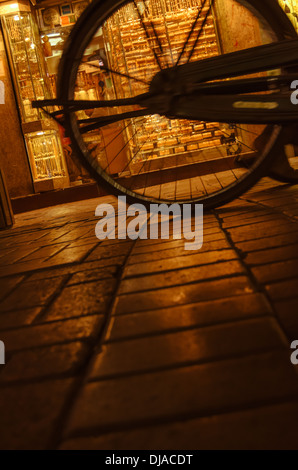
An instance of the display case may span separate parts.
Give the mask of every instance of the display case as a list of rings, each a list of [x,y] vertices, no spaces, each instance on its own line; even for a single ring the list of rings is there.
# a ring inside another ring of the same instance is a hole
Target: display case
[[[88,133],[84,138],[89,149],[104,169],[113,174],[133,174],[162,167],[195,163],[201,160],[201,149],[212,158],[212,150],[222,146],[225,155],[233,151],[231,135],[235,135],[237,130],[214,122],[208,123],[184,120],[170,120],[156,115],[143,119],[132,119],[122,125],[123,132],[121,137],[114,137],[121,132],[121,124],[112,125]],[[147,86],[138,81],[129,81],[123,76],[106,73],[104,66],[128,75],[135,76],[148,83],[159,69],[149,48],[157,47],[153,37],[149,42],[134,6],[127,4],[97,31],[85,52],[83,61],[78,71],[75,99],[86,99],[95,100],[131,97],[147,91]],[[166,0],[155,2],[150,2],[144,23],[153,23],[162,44],[170,44],[171,56],[162,58],[164,67],[175,63],[197,15],[197,0],[177,0],[173,3]],[[65,41],[71,30],[72,25],[63,25],[61,19],[61,5],[52,5],[48,8],[39,8],[38,16],[45,58],[53,95],[56,93],[56,81],[59,62]],[[220,47],[214,14],[211,10],[204,25],[202,33],[192,55],[192,61],[218,55]],[[203,18],[197,22],[192,38],[188,43],[185,53],[189,54],[193,48],[196,34],[202,26]],[[69,3],[69,14],[75,12],[74,3]],[[79,118],[83,119],[88,117],[84,111],[79,111]],[[204,7],[201,13],[204,18],[210,7]],[[237,144],[235,152],[239,153],[241,149]]]
[[[13,14],[3,16],[3,22],[7,38],[15,82],[21,115],[23,122],[29,122],[38,120],[42,118],[39,110],[31,108],[31,101],[41,99],[50,98],[50,94],[48,90],[46,73],[43,64],[43,59],[33,25],[31,12],[18,12]]]
[[[29,3],[23,2],[20,4],[11,4],[10,11],[16,8],[11,14],[5,14],[1,17],[8,53],[19,110],[22,128],[27,148],[34,186],[36,192],[44,191],[58,187],[65,187],[69,185],[69,180],[62,147],[59,138],[59,130],[55,121],[48,119],[41,110],[32,108],[31,104],[32,100],[40,100],[49,98],[53,96],[48,75],[46,70],[44,56],[35,20]]]
[[[197,162],[194,152],[220,146],[222,137],[230,133],[223,133],[218,123],[204,123],[181,120],[170,120],[157,116],[150,116],[145,120],[133,119],[123,125],[123,135],[115,140],[111,139],[114,145],[106,145],[110,135],[115,137],[119,130],[120,124],[107,126],[107,128],[88,133],[85,139],[88,146],[104,168],[111,173],[138,173],[141,165],[144,172],[148,166],[152,169],[155,161],[160,160],[156,165],[171,165],[171,160],[181,160],[181,164],[189,162],[190,156],[193,163]],[[144,30],[133,6],[127,5],[101,28],[97,31],[85,52],[84,60],[79,69],[75,94],[75,99],[110,99],[134,96],[147,90],[141,82],[129,82],[126,78],[106,73],[104,68],[99,69],[98,64],[107,65],[113,70],[132,75],[149,82],[158,70],[150,49]],[[170,64],[176,61],[197,14],[197,0],[177,0],[174,4],[167,0],[150,3],[147,21],[152,21],[162,42],[171,44],[172,56],[163,59]],[[59,62],[65,41],[73,26],[61,23],[61,6],[53,4],[48,8],[38,8],[38,18],[46,63],[51,86],[52,94],[56,94],[56,81]],[[194,60],[217,55],[219,50],[215,21],[212,13],[210,13],[192,58]],[[76,11],[75,7],[76,1],[69,4],[69,16]],[[124,141],[130,143],[125,156],[121,149]],[[115,161],[115,141],[119,146],[119,155]],[[201,28],[203,19],[197,22],[194,34]],[[186,53],[190,52],[194,41],[189,41]],[[81,110],[79,118],[88,118],[85,112]],[[206,6],[201,13],[203,18],[208,10]],[[167,159],[167,163],[160,163],[161,159]],[[118,96],[121,89],[122,95]]]
[[[52,189],[63,188],[66,174],[64,161],[62,157],[63,156],[63,152],[59,135],[56,130],[47,130],[25,134],[26,145],[27,145],[34,180],[38,189],[43,186],[42,181],[49,180],[46,186],[48,190]]]
[[[47,73],[49,78],[52,96],[56,96],[56,82],[59,62],[62,55],[65,42],[73,26],[84,10],[89,5],[89,0],[82,0],[80,1],[70,2],[68,3],[62,2],[45,7],[39,6],[36,11],[39,28],[42,50],[45,60]]]
[[[282,7],[289,17],[297,32],[298,32],[298,1],[296,0],[277,0],[281,7]]]
[[[184,120],[171,120],[155,115],[144,119],[132,119],[129,125],[125,125],[125,138],[129,145],[130,150],[127,156],[129,164],[124,167],[132,173],[156,169],[162,167],[180,164],[196,163],[202,157],[198,155],[202,149],[211,149],[220,146],[224,135],[220,125],[214,122],[208,123]],[[134,5],[128,5],[110,19],[98,33],[102,40],[110,69],[118,71],[124,75],[134,76],[148,84],[159,69],[151,50],[158,47],[154,38],[149,42]],[[170,44],[171,54],[161,56],[162,67],[174,65],[177,61],[186,39],[197,15],[197,2],[191,0],[175,1],[175,3],[165,1],[150,2],[143,23],[151,29],[153,25],[160,42],[165,45]],[[215,20],[211,11],[202,30],[198,43],[194,45],[196,34],[202,26],[203,19],[198,21],[188,45],[185,50],[185,55],[192,54],[192,60],[197,60],[218,55],[219,49]],[[126,98],[146,92],[148,87],[139,81],[129,81],[123,76],[113,74],[111,78],[114,88],[118,93],[117,98]],[[209,6],[202,9],[202,19],[207,14]],[[116,93],[110,90],[111,98],[116,98]],[[86,57],[86,63],[90,62],[90,58]],[[119,97],[119,90],[123,92]]]

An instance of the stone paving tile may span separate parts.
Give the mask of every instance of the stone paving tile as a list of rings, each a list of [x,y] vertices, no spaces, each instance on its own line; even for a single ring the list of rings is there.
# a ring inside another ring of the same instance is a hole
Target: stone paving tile
[[[289,279],[294,277],[298,277],[298,264],[297,259],[289,260],[287,261],[277,262],[260,266],[253,267],[251,270],[253,274],[256,278],[258,282],[263,283],[267,283],[280,280]]]
[[[134,253],[137,254],[150,253],[154,250],[155,251],[162,251],[166,249],[177,248],[183,247],[184,248],[185,242],[189,242],[186,240],[165,240],[164,241],[158,240],[156,244],[151,245],[151,244],[144,243],[137,245],[134,249]],[[220,232],[219,233],[203,236],[203,248],[205,244],[210,242],[226,240],[226,238],[224,234]],[[143,241],[146,242],[146,240]]]
[[[159,260],[172,258],[184,256],[193,256],[197,252],[186,251],[184,245],[180,245],[172,248],[156,250],[144,253],[136,254],[134,248],[128,260],[127,264],[146,263],[149,261],[159,261]],[[211,251],[218,251],[228,249],[230,249],[230,244],[225,240],[223,239],[218,241],[203,243],[203,245],[199,252],[201,254]]]
[[[102,248],[104,247],[108,248],[112,248],[113,245],[122,245],[128,243],[126,242],[131,240],[127,238],[122,239],[118,239],[117,237],[114,239],[107,239],[100,241],[99,239],[98,242],[100,243],[100,247]],[[136,242],[137,245],[138,241],[138,239]]]
[[[156,334],[160,334],[175,330],[192,329],[190,328],[201,327],[241,320],[251,317],[257,317],[272,314],[271,308],[265,297],[261,294],[249,294],[225,299],[215,300],[187,305],[177,306],[151,311],[146,311],[125,315],[117,315],[112,318],[111,326],[108,333],[107,340],[112,341]]]
[[[7,296],[24,278],[21,276],[15,276],[17,277],[13,277],[5,279],[1,281],[1,285],[0,300],[1,300]]]
[[[116,313],[118,314],[138,312],[145,310],[157,309],[179,305],[191,304],[195,302],[207,300],[214,300],[231,296],[231,294],[236,295],[251,294],[254,290],[248,279],[243,276],[229,278],[196,284],[188,285],[177,287],[172,287],[139,293],[125,294],[119,297],[117,302]]]
[[[283,281],[270,284],[266,286],[266,289],[271,299],[276,300],[281,300],[293,297],[297,297],[298,293],[298,277],[297,277],[290,280]]]
[[[298,411],[298,402],[292,402],[229,413],[165,424],[161,423],[157,425],[148,427],[103,434],[98,436],[79,437],[65,441],[59,448],[63,450],[109,450],[113,451],[126,450],[182,450],[270,450],[298,450],[298,433],[297,429]]]
[[[61,251],[51,256],[49,261],[54,265],[65,263],[70,263],[84,261],[82,260],[86,257],[90,250],[90,248],[87,244],[87,246],[84,246],[72,248],[65,248]]]
[[[229,357],[245,355],[277,349],[286,349],[290,347],[285,339],[282,332],[275,319],[269,317],[216,326],[196,329],[190,331],[178,332],[145,338],[108,344],[103,346],[102,350],[97,356],[89,377],[91,379],[97,379],[155,370],[165,368],[175,367],[188,364],[221,360]]]
[[[267,181],[268,181],[270,190],[268,191],[263,189],[266,189],[263,183],[267,180],[262,178],[261,183],[255,187],[250,189],[249,191],[254,197],[257,201],[273,199],[277,197],[284,197],[289,194],[293,194],[293,186],[285,185],[274,180],[268,178]]]
[[[52,245],[46,246],[38,248],[38,249],[31,254],[22,259],[25,261],[29,261],[39,259],[46,259],[54,255],[58,252],[64,249],[67,245],[68,244],[54,244]]]
[[[19,262],[13,265],[10,265],[3,267],[0,266],[0,277],[1,279],[7,276],[10,276],[20,274],[29,273],[33,271],[36,271],[44,269],[47,267],[51,267],[51,263],[48,263],[41,259],[42,260],[33,260],[29,261]]]
[[[218,217],[213,213],[204,215],[204,240],[202,250],[187,253],[184,248],[185,240],[97,240],[94,231],[97,221],[94,211],[97,204],[109,201],[116,205],[116,198],[105,198],[64,205],[19,215],[13,229],[0,234],[0,259],[13,263],[0,266],[2,301],[0,305],[0,337],[6,344],[6,364],[0,371],[0,417],[8,427],[8,436],[0,437],[3,448],[47,448],[59,446],[59,432],[76,439],[66,441],[60,448],[86,446],[85,436],[92,436],[89,441],[96,448],[114,441],[114,450],[141,432],[133,448],[137,448],[150,431],[156,432],[156,449],[161,442],[177,448],[194,441],[201,429],[204,434],[199,441],[200,448],[229,448],[234,440],[236,449],[242,445],[275,448],[297,443],[296,419],[298,382],[296,371],[290,362],[290,341],[298,339],[297,304],[297,267],[295,249],[298,239],[298,229],[294,219],[297,212],[296,189],[264,179],[256,189],[217,211]],[[68,431],[64,431],[69,392],[78,397],[71,407]],[[78,382],[65,380],[71,375],[76,375]],[[278,435],[278,425],[283,430],[288,425],[287,432]],[[108,310],[110,324],[103,323]],[[244,276],[244,264],[250,268]],[[117,291],[114,308],[111,303]],[[237,260],[241,249],[241,264]]]
[[[244,205],[240,202],[238,208],[225,206],[217,208],[216,212],[219,218],[225,222],[227,222],[239,219],[239,220],[253,218],[262,215],[268,215],[268,209],[254,204]]]
[[[44,324],[31,324],[30,327],[5,331],[1,332],[1,338],[5,343],[7,351],[17,351],[58,344],[69,342],[76,340],[93,340],[97,335],[99,330],[102,325],[102,316],[98,315],[92,315],[74,319],[68,319],[61,321],[57,321]],[[0,324],[1,322],[1,318],[7,313],[0,315]]]
[[[70,243],[68,246],[70,249],[73,248],[85,246],[87,246],[90,248],[94,247],[95,248],[98,244],[99,246],[99,240],[95,239],[95,238],[94,234],[92,237],[88,238],[83,238],[76,241]]]
[[[298,258],[298,253],[297,246],[293,245],[288,245],[290,246],[274,248],[274,249],[261,250],[257,252],[253,252],[248,254],[245,259],[245,262],[250,265],[260,265],[268,263],[273,263],[273,262],[289,260]]]
[[[60,380],[52,380],[37,384],[24,384],[17,387],[13,386],[6,387],[1,389],[0,412],[1,419],[0,442],[0,448],[4,450],[19,450],[28,449],[35,450],[48,448],[52,439],[53,434],[57,431],[58,420],[74,385],[74,379],[62,379]]]
[[[15,246],[14,248],[10,247],[7,247],[3,245],[4,246],[0,246],[0,260],[3,256],[7,256],[10,253],[12,253],[16,251],[16,250]]]
[[[245,252],[249,252],[263,250],[267,248],[272,248],[294,244],[297,244],[298,240],[298,231],[296,232],[291,232],[291,233],[278,236],[272,235],[274,236],[269,236],[255,240],[240,242],[236,243],[237,248]]]
[[[0,385],[4,383],[19,382],[25,382],[31,380],[43,380],[47,378],[54,377],[74,375],[81,367],[84,363],[89,352],[90,347],[86,344],[81,342],[74,342],[67,344],[40,348],[14,354],[9,360],[3,369],[0,375]]]
[[[57,228],[52,229],[47,235],[43,236],[41,240],[43,244],[47,242],[51,243],[64,243],[67,241],[61,237],[68,235],[70,231],[69,225],[65,225],[65,227]],[[71,242],[72,240],[68,241]]]
[[[17,234],[14,230],[9,235],[5,233],[3,233],[4,238],[7,237],[11,238],[13,244],[17,243],[19,244],[23,243],[25,247],[29,248],[30,241],[31,242],[38,242],[46,236],[46,232],[39,230],[35,232],[29,229],[24,232]]]
[[[123,256],[127,255],[133,243],[132,241],[128,241],[124,244],[114,244],[111,246],[106,246],[102,247],[101,245],[93,250],[91,254],[86,258],[86,261],[90,261],[95,260],[110,258],[117,256]]]
[[[36,317],[41,313],[42,307],[35,307],[26,309],[7,312],[0,312],[0,330],[10,329],[13,328],[17,328],[31,324]]]
[[[279,320],[290,341],[297,340],[298,336],[298,297],[293,299],[276,302],[274,306]]]
[[[74,263],[67,265],[63,265],[56,267],[54,266],[49,269],[44,269],[35,273],[30,274],[30,280],[49,279],[54,277],[58,277],[64,275],[69,275],[78,273],[82,273],[86,271],[86,276],[88,271],[94,271],[97,269],[107,269],[107,273],[116,266],[122,266],[125,257],[113,257],[103,260],[95,260],[90,262]]]
[[[90,232],[90,228],[86,227],[81,228],[77,228],[73,227],[70,231],[64,234],[63,234],[57,239],[56,240],[63,243],[66,242],[71,242],[75,240],[77,240],[81,238],[85,235]]]
[[[23,282],[14,289],[5,300],[0,303],[0,311],[5,311],[17,309],[20,309],[44,305],[50,298],[60,287],[64,283],[64,276],[49,280],[45,279],[33,281]]]
[[[127,266],[125,273],[126,277],[139,275],[154,272],[162,272],[168,270],[178,269],[195,266],[207,264],[213,264],[225,260],[232,260],[237,258],[237,254],[232,250],[223,250],[219,251],[214,251],[199,253],[195,252],[188,256],[178,256],[164,260],[153,261],[149,261],[145,263],[140,263]]]
[[[56,299],[45,314],[44,319],[46,321],[62,319],[72,317],[77,317],[81,315],[98,314],[104,314],[111,300],[111,295],[115,287],[115,280],[111,278],[105,281],[93,282],[66,287]]]
[[[297,218],[298,214],[298,205],[297,203],[294,205],[289,206],[291,207],[285,207],[283,210],[283,212],[291,217],[293,217]]]
[[[244,226],[254,226],[254,224],[262,222],[273,221],[271,220],[276,220],[276,213],[268,214],[265,211],[259,215],[255,214],[253,215],[251,214],[247,217],[242,217],[238,215],[239,216],[230,217],[227,219],[223,219],[225,220],[222,225],[223,227],[228,229],[230,228],[234,228]]]
[[[289,196],[272,198],[268,199],[266,198],[265,202],[267,206],[270,206],[276,208],[280,207],[287,206],[292,203],[295,203],[295,199],[297,204],[297,198],[293,199],[293,195]]]
[[[249,229],[246,227],[231,229],[228,230],[234,242],[238,242],[242,241],[253,240],[265,237],[269,235],[271,236],[283,234],[288,234],[297,231],[297,226],[295,223],[287,221],[281,223],[277,221],[275,222],[260,223],[253,227]]]
[[[261,405],[265,402],[271,402],[297,398],[298,388],[297,376],[294,367],[290,364],[288,352],[272,352],[247,357],[142,375],[90,383],[83,388],[72,414],[65,437],[69,437],[88,430],[105,432],[122,427],[151,424],[161,421],[216,414],[225,410],[235,410],[252,406]]]
[[[9,252],[5,255],[0,258],[0,267],[13,264],[19,261],[24,259],[26,256],[36,252],[37,248],[32,245],[28,245],[28,247],[22,247],[15,250],[11,252]]]
[[[215,264],[190,267],[183,269],[182,268],[168,272],[163,272],[158,274],[159,271],[146,276],[140,276],[123,280],[119,292],[121,294],[132,292],[136,292],[155,289],[159,289],[164,287],[177,285],[181,286],[199,281],[205,281],[211,278],[216,278],[236,275],[237,274],[244,274],[244,269],[238,261],[229,261],[225,262],[220,262]]]
[[[86,270],[73,274],[67,284],[68,286],[87,282],[102,280],[112,277],[116,277],[119,267],[116,265],[112,266],[109,266]]]

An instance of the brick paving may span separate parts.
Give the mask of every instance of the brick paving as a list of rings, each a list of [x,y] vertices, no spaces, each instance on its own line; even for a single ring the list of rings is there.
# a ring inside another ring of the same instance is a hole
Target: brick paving
[[[184,240],[97,240],[94,233],[96,221],[94,211],[98,203],[117,203],[113,197],[107,197],[63,205],[18,215],[13,230],[0,232],[0,338],[6,345],[6,364],[0,366],[0,449],[298,449],[298,369],[290,363],[290,343],[298,338],[298,189],[265,179],[243,197],[204,216],[204,244],[200,251],[184,251]]]

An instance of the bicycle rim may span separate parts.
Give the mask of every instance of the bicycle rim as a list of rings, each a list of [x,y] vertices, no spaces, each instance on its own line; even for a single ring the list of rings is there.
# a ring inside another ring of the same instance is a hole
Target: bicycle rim
[[[63,55],[59,72],[58,88],[60,97],[75,99],[102,99],[129,98],[148,91],[152,78],[162,68],[224,53],[246,48],[249,37],[251,47],[296,36],[294,29],[278,5],[272,5],[266,0],[262,2],[237,0],[215,0],[210,9],[210,0],[168,2],[164,0],[135,2],[114,0],[114,2],[97,2],[90,6],[76,26]],[[99,183],[115,194],[126,194],[129,201],[138,200],[144,203],[203,203],[206,210],[225,203],[238,196],[251,187],[264,173],[270,165],[270,152],[277,142],[281,127],[276,125],[266,129],[262,126],[170,119],[157,115],[126,119],[122,121],[83,133],[81,121],[86,126],[99,114],[106,116],[120,111],[112,108],[103,108],[99,111],[93,108],[79,113],[65,111],[65,121],[77,154],[84,165]],[[227,30],[234,26],[229,13],[236,9],[236,13],[250,20],[249,26],[243,25],[242,36],[237,45],[228,40]],[[103,94],[99,97],[97,88],[91,84],[89,96],[84,91],[84,70],[93,68],[96,79],[104,82]],[[227,14],[219,19],[223,6],[227,9]]]

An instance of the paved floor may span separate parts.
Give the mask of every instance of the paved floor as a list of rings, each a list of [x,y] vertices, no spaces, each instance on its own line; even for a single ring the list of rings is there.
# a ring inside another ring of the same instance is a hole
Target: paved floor
[[[298,373],[290,361],[292,340],[298,340],[298,220],[298,188],[277,184],[268,179],[263,181],[242,198],[204,217],[204,245],[199,252],[185,251],[182,240],[109,240],[99,243],[94,234],[96,219],[93,212],[98,203],[116,201],[111,197],[74,203],[19,215],[14,229],[0,233],[0,338],[6,345],[6,364],[0,368],[0,448],[5,449],[192,449],[298,448]]]

